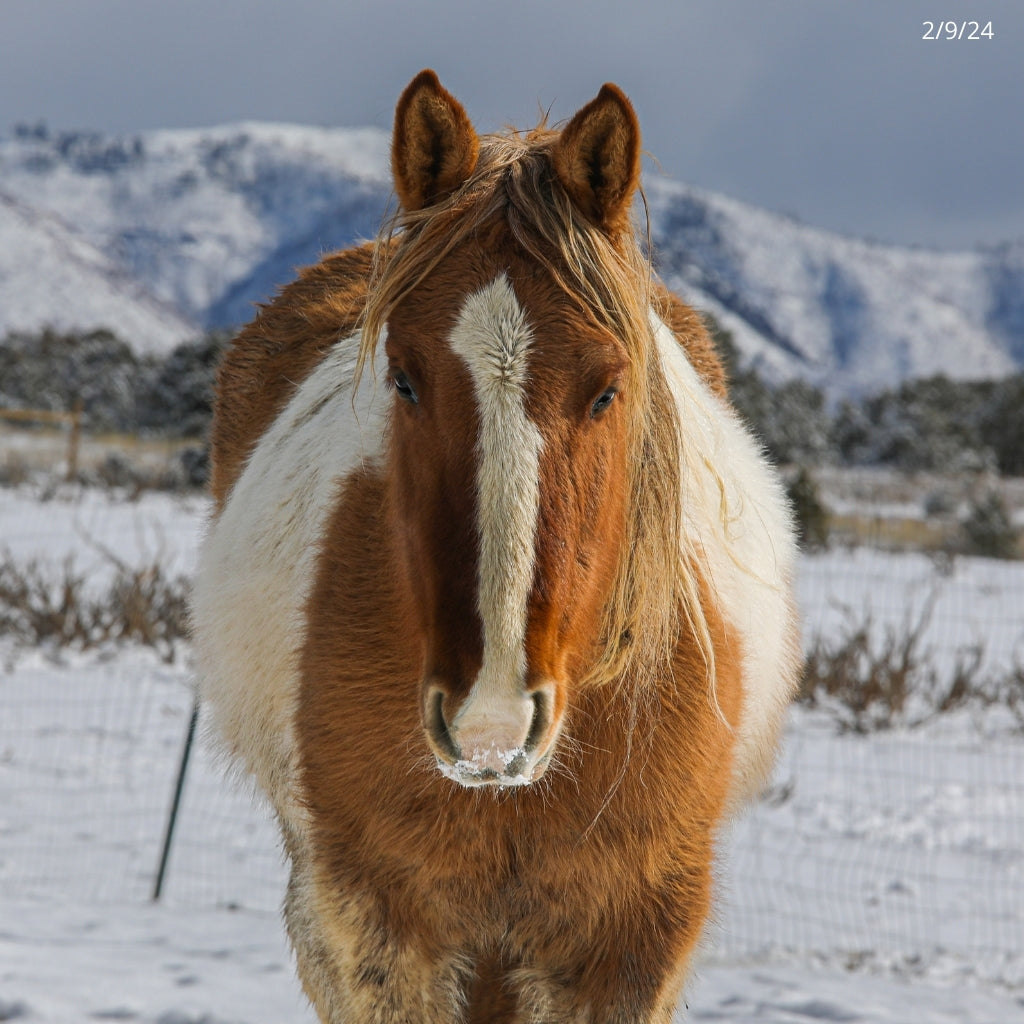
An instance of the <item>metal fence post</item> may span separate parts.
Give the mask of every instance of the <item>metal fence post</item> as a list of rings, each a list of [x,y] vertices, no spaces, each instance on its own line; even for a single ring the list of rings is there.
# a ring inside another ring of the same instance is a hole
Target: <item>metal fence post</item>
[[[159,901],[162,891],[183,790],[198,720],[199,708],[198,696],[194,700],[179,767],[175,789],[166,827],[160,860],[152,896],[154,902]]]

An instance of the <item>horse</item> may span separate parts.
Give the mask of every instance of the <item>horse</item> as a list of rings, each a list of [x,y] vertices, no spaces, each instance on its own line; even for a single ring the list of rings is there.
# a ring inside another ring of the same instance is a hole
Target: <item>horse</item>
[[[391,161],[397,207],[376,240],[328,256],[281,290],[236,337],[219,367],[211,438],[213,507],[193,591],[193,631],[201,697],[221,746],[271,801],[291,870],[283,913],[304,990],[324,1024],[472,1024],[476,1022],[650,1024],[671,1020],[712,908],[716,845],[725,823],[764,787],[797,673],[793,530],[779,478],[729,404],[723,371],[701,317],[658,282],[634,212],[640,190],[640,131],[632,104],[612,83],[562,126],[478,136],[462,104],[427,69],[410,82],[396,106]]]

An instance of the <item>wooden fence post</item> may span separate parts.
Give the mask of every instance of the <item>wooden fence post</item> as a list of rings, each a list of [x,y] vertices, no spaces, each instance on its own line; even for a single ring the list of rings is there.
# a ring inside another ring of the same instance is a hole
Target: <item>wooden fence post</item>
[[[81,436],[81,424],[84,405],[82,398],[78,398],[75,402],[71,413],[66,476],[67,481],[71,482],[77,477],[78,467],[79,448]]]

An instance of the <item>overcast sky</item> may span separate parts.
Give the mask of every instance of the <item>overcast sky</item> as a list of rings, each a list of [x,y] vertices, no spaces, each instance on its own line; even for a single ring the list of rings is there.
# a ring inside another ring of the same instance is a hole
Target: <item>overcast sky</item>
[[[131,130],[208,125],[246,119],[389,127],[397,94],[420,67],[431,66],[463,102],[479,130],[535,124],[540,107],[565,119],[612,79],[630,95],[641,119],[645,145],[667,176],[736,196],[817,225],[883,240],[953,247],[1024,238],[1024,0],[965,2],[909,0],[386,0],[0,0],[0,134],[21,122],[45,121],[51,129]],[[924,20],[940,17],[991,22],[994,39],[923,41]]]

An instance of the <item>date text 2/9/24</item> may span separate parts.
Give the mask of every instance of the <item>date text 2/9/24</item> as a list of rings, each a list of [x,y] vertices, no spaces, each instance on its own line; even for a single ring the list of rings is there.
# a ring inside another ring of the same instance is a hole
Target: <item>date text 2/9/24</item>
[[[925,21],[921,23],[925,29],[922,40],[936,40],[940,39],[951,40],[967,40],[994,39],[994,30],[992,21],[983,24],[977,21],[964,21],[960,22],[952,21]]]

